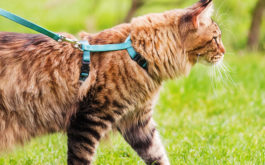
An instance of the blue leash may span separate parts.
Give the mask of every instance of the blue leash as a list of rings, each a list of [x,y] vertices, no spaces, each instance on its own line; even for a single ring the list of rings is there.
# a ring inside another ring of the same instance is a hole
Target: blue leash
[[[11,13],[0,8],[0,15],[1,15],[15,22],[27,27],[43,34],[50,37],[51,38],[57,41],[60,41],[58,40],[62,39],[60,35],[50,31],[33,23],[22,18]]]
[[[124,43],[116,44],[96,45],[91,45],[86,41],[80,41],[74,40],[67,38],[62,35],[53,32],[46,29],[27,20],[23,18],[13,14],[0,8],[0,15],[1,15],[6,18],[24,26],[43,34],[55,40],[56,41],[61,42],[63,41],[72,43],[77,48],[79,48],[84,52],[83,57],[83,65],[81,68],[80,80],[84,80],[88,77],[89,73],[89,68],[88,64],[90,63],[90,52],[103,52],[112,51],[123,50],[127,50],[131,58],[134,59],[137,57],[137,53],[134,48],[133,49],[132,42],[130,36],[128,36],[128,37]],[[146,68],[147,64],[145,60],[144,63],[140,65],[144,68]]]

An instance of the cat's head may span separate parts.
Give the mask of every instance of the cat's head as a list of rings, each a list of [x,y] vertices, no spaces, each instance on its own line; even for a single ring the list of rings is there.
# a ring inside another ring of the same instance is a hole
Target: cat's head
[[[180,34],[183,46],[187,55],[188,55],[190,62],[194,64],[199,62],[212,65],[217,64],[223,60],[225,49],[222,42],[221,37],[221,31],[217,24],[213,21],[211,17],[213,12],[213,4],[212,0],[201,0],[195,4],[191,7],[184,10],[184,13],[181,17],[179,21],[179,26]]]
[[[213,4],[212,0],[201,0],[188,8],[169,11],[159,14],[150,14],[133,19],[131,24],[132,29],[131,34],[134,48],[148,61],[148,73],[157,79],[172,79],[179,76],[188,74],[192,66],[198,62],[204,63],[210,65],[217,64],[223,60],[225,50],[221,38],[221,31],[217,24],[211,18],[213,11]]]

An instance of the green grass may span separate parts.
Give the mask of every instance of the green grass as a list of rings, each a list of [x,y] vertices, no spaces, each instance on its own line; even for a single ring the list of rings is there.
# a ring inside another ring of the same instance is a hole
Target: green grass
[[[227,56],[225,61],[230,67],[231,72],[230,74],[234,82],[227,80],[223,81],[217,78],[213,83],[209,74],[211,68],[200,65],[195,67],[189,77],[183,78],[165,83],[155,110],[154,117],[157,122],[160,133],[172,164],[261,164],[265,164],[265,113],[264,109],[265,105],[265,78],[264,74],[265,66],[265,57],[261,55],[252,55],[246,56]],[[34,140],[23,148],[19,148],[8,154],[3,155],[0,159],[0,165],[19,164],[23,165],[54,164],[66,164],[66,137],[60,134],[56,134],[40,138]],[[102,142],[97,152],[95,164],[100,165],[130,165],[144,164],[133,150],[127,145],[119,134],[114,133],[106,140]]]

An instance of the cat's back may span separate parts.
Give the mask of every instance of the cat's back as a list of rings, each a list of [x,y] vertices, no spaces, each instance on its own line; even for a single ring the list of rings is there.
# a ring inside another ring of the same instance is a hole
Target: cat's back
[[[81,56],[80,51],[74,48],[71,44],[65,43],[60,43],[53,40],[41,34],[27,34],[8,32],[0,32],[0,80],[4,78],[9,79],[16,77],[18,78],[20,76],[25,78],[24,81],[30,80],[34,75],[38,77],[37,75],[42,76],[38,73],[51,73],[58,69],[58,71],[64,72],[65,69],[69,69],[69,62],[73,62],[74,66],[80,64]],[[68,63],[68,65],[65,64]]]
[[[16,58],[20,57],[23,53],[23,51],[25,56],[27,51],[29,47],[33,47],[38,45],[42,43],[46,43],[49,42],[48,38],[42,35],[38,34],[26,34],[10,32],[0,32],[0,57],[3,58]]]

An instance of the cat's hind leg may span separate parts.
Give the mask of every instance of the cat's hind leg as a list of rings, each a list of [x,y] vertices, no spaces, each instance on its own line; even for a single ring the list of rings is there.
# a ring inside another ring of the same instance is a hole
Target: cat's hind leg
[[[152,118],[152,111],[150,107],[148,107],[142,110],[137,110],[137,113],[133,113],[133,112],[128,114],[119,122],[117,126],[119,130],[125,139],[130,145],[138,154],[145,162],[148,165],[168,165],[170,164],[167,157],[165,150],[162,144],[157,130],[156,129],[155,123]]]

